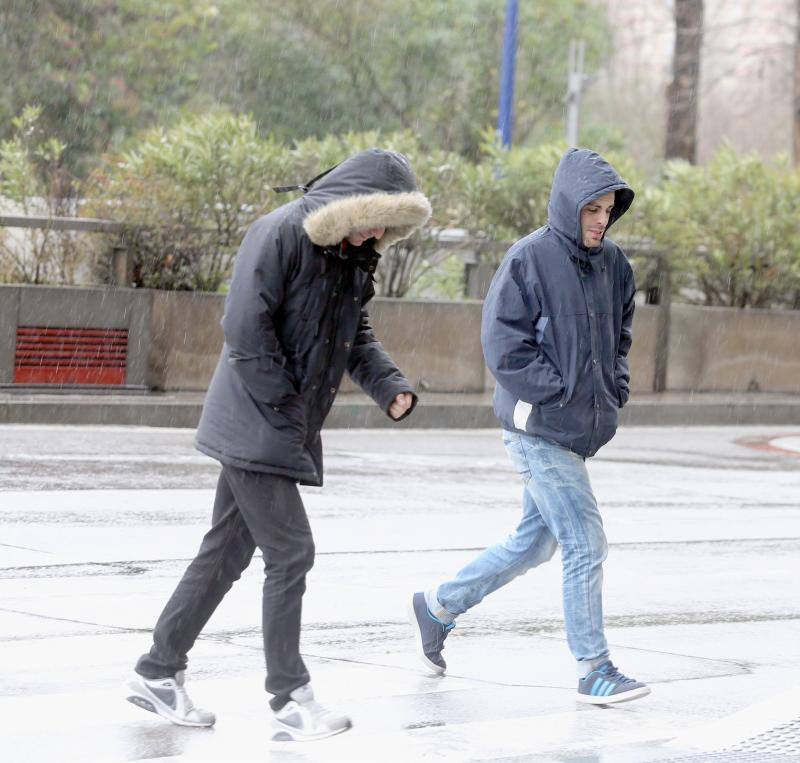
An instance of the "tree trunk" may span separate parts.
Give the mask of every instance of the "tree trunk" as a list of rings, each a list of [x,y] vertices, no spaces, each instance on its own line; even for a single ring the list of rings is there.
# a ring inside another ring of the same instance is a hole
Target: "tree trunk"
[[[800,0],[796,0],[795,24],[796,24],[794,55],[793,103],[793,150],[794,162],[796,166],[800,165]]]
[[[668,111],[665,155],[666,159],[681,158],[693,164],[696,158],[696,139],[697,107],[700,79],[700,64],[703,33],[703,0],[675,0],[675,40],[673,64],[673,79],[667,89]]]

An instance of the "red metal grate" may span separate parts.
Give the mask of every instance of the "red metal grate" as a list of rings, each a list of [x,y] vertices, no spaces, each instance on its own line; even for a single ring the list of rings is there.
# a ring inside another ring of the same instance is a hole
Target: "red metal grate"
[[[96,328],[84,329],[19,326],[17,330],[14,375],[14,383],[29,384],[121,385],[125,383],[128,340],[128,331],[124,329],[108,329]]]

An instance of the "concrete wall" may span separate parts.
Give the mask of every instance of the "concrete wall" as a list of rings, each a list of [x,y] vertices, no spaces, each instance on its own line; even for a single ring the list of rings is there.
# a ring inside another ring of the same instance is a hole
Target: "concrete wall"
[[[475,301],[449,302],[385,299],[375,299],[370,305],[370,317],[376,335],[414,387],[434,391],[480,392],[485,389],[484,366],[480,342],[480,326],[482,303]],[[345,390],[357,388],[348,380]]]
[[[21,286],[0,286],[0,383],[12,383],[16,325],[127,328],[130,334],[126,384],[165,390],[205,391],[216,364],[223,339],[220,324],[225,297],[214,294],[175,293],[130,289],[89,289]],[[800,393],[800,312],[707,308],[672,304],[667,390],[732,391],[753,390]],[[414,386],[436,392],[479,392],[491,387],[491,377],[486,374],[480,346],[480,301],[448,302],[376,299],[369,310],[376,334]],[[633,346],[630,356],[633,391],[650,392],[653,386],[658,307],[638,306],[635,313]],[[349,380],[342,386],[346,390],[356,389]]]
[[[710,308],[672,304],[667,388],[672,390],[717,391],[766,391],[800,393],[800,311],[743,310],[734,308]]]
[[[480,392],[484,390],[484,369],[480,344],[481,302],[437,302],[406,300],[375,299],[370,305],[370,316],[376,334],[413,385],[434,391]],[[150,382],[152,387],[165,390],[205,390],[216,365],[223,339],[220,323],[224,305],[224,296],[211,294],[153,292],[150,364]],[[342,389],[352,391],[357,387],[347,379]]]
[[[79,327],[127,328],[129,332],[129,351],[126,384],[164,390],[202,391],[206,389],[217,362],[223,339],[220,323],[224,306],[224,295],[127,289],[92,289],[18,286],[0,286],[0,383],[12,383],[16,325]],[[481,392],[484,388],[484,368],[480,344],[481,302],[440,302],[375,299],[370,308],[372,323],[377,335],[413,385],[433,391]],[[355,386],[347,380],[345,389],[355,390]]]
[[[126,384],[132,386],[146,386],[148,373],[148,351],[150,344],[150,292],[132,289],[89,289],[66,287],[23,286],[0,286],[0,383],[12,383],[13,377],[16,326],[29,326],[71,328],[97,328],[128,329],[128,357],[126,373]]]
[[[629,355],[629,361],[631,373],[631,392],[652,392],[655,374],[655,353],[657,316],[659,308],[655,306],[646,305],[636,307],[634,314],[633,335],[633,343]]]
[[[152,291],[151,342],[149,354],[149,372],[148,383],[153,389],[168,390],[204,391],[209,383],[218,359],[223,340],[223,334],[220,324],[224,306],[224,295],[203,293]]]
[[[13,287],[0,287],[0,384],[10,384],[13,380],[16,337],[16,326],[18,325],[19,305],[21,290]]]

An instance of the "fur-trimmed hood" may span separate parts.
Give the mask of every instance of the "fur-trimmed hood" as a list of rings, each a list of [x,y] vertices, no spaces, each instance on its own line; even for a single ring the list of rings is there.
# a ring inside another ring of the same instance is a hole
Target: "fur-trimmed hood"
[[[360,230],[381,227],[386,229],[385,234],[375,245],[376,251],[383,252],[391,245],[411,235],[415,229],[425,224],[431,215],[431,206],[425,195],[417,190],[414,174],[406,157],[399,153],[377,149],[370,149],[354,155],[312,184],[302,201],[307,213],[303,220],[303,228],[313,243],[324,247],[337,245],[350,234]]]

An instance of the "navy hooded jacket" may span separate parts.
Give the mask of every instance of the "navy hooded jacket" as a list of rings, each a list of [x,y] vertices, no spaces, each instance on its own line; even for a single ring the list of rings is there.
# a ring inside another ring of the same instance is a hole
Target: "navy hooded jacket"
[[[600,246],[587,250],[582,243],[580,212],[587,203],[614,191],[615,204],[606,230],[626,212],[635,195],[609,163],[596,153],[585,149],[568,149],[555,172],[548,209],[548,224],[519,241],[510,249],[494,277],[484,304],[481,337],[486,363],[497,381],[494,397],[495,412],[504,428],[542,437],[563,446],[584,457],[592,456],[615,435],[619,410],[628,399],[630,374],[626,355],[630,348],[635,286],[632,269],[621,249],[605,236]]]

